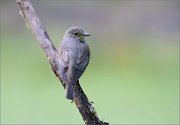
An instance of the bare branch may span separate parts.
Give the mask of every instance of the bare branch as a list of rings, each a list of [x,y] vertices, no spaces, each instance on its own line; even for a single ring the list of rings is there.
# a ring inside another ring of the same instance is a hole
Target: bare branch
[[[65,86],[61,80],[60,78],[60,74],[58,68],[58,64],[56,60],[56,56],[57,50],[52,42],[50,38],[37,15],[36,14],[34,9],[30,1],[31,0],[17,0],[18,5],[19,3],[20,9],[20,13],[23,17],[25,19],[26,25],[35,35],[37,39],[45,53],[48,59],[52,69],[56,76],[58,77],[62,84],[65,89]],[[81,114],[86,125],[92,125],[96,124],[101,125],[108,125],[109,123],[104,122],[99,120],[99,119],[94,108],[90,102],[89,102],[87,97],[83,91],[78,80],[78,83],[74,85],[74,94],[75,92],[74,102],[76,105],[80,113]]]

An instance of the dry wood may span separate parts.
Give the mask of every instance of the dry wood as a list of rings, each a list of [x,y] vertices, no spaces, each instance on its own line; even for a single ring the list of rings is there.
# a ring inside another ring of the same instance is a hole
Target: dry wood
[[[58,65],[57,61],[56,56],[57,49],[55,47],[48,34],[37,15],[36,16],[35,10],[32,5],[30,1],[31,0],[17,0],[17,2],[20,7],[20,13],[23,17],[25,19],[26,25],[35,35],[37,39],[45,53],[45,54],[47,57],[53,71],[57,77],[58,77],[62,84],[65,89],[65,85],[62,82],[60,78],[60,74],[58,69]],[[100,120],[99,119],[94,108],[90,102],[89,102],[87,97],[83,91],[78,80],[78,83],[73,87],[75,87],[74,92],[75,90],[75,96],[74,100],[73,100],[77,107],[80,113],[81,114],[86,125],[96,125],[94,124],[103,125],[108,125],[109,123],[104,122]]]

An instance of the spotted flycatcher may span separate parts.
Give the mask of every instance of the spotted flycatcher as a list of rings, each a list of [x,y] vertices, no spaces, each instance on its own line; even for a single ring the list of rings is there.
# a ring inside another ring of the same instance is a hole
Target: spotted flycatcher
[[[74,99],[74,84],[76,84],[81,76],[85,70],[89,62],[90,56],[90,52],[89,47],[85,41],[85,36],[90,36],[90,34],[84,31],[84,29],[80,27],[73,26],[68,29],[65,34],[58,50],[57,59],[58,57],[58,64],[60,72],[60,77],[63,82],[64,85],[65,83],[66,89],[66,98],[72,100]]]

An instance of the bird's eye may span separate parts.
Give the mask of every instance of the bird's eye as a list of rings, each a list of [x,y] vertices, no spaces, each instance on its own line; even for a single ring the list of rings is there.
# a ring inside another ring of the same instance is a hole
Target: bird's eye
[[[79,33],[75,33],[76,37],[78,34]]]

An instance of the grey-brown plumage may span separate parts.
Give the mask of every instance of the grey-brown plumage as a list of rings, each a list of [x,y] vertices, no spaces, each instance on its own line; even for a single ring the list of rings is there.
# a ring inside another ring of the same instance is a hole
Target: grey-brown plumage
[[[88,46],[85,41],[85,36],[89,36],[90,34],[86,32],[80,27],[72,27],[68,29],[65,34],[58,50],[58,54],[57,54],[59,66],[60,74],[61,79],[66,86],[66,98],[72,100],[73,100],[74,96],[74,92],[73,94],[74,89],[73,88],[73,84],[76,84],[79,79],[83,73],[87,66],[89,62],[90,55],[90,51]]]

